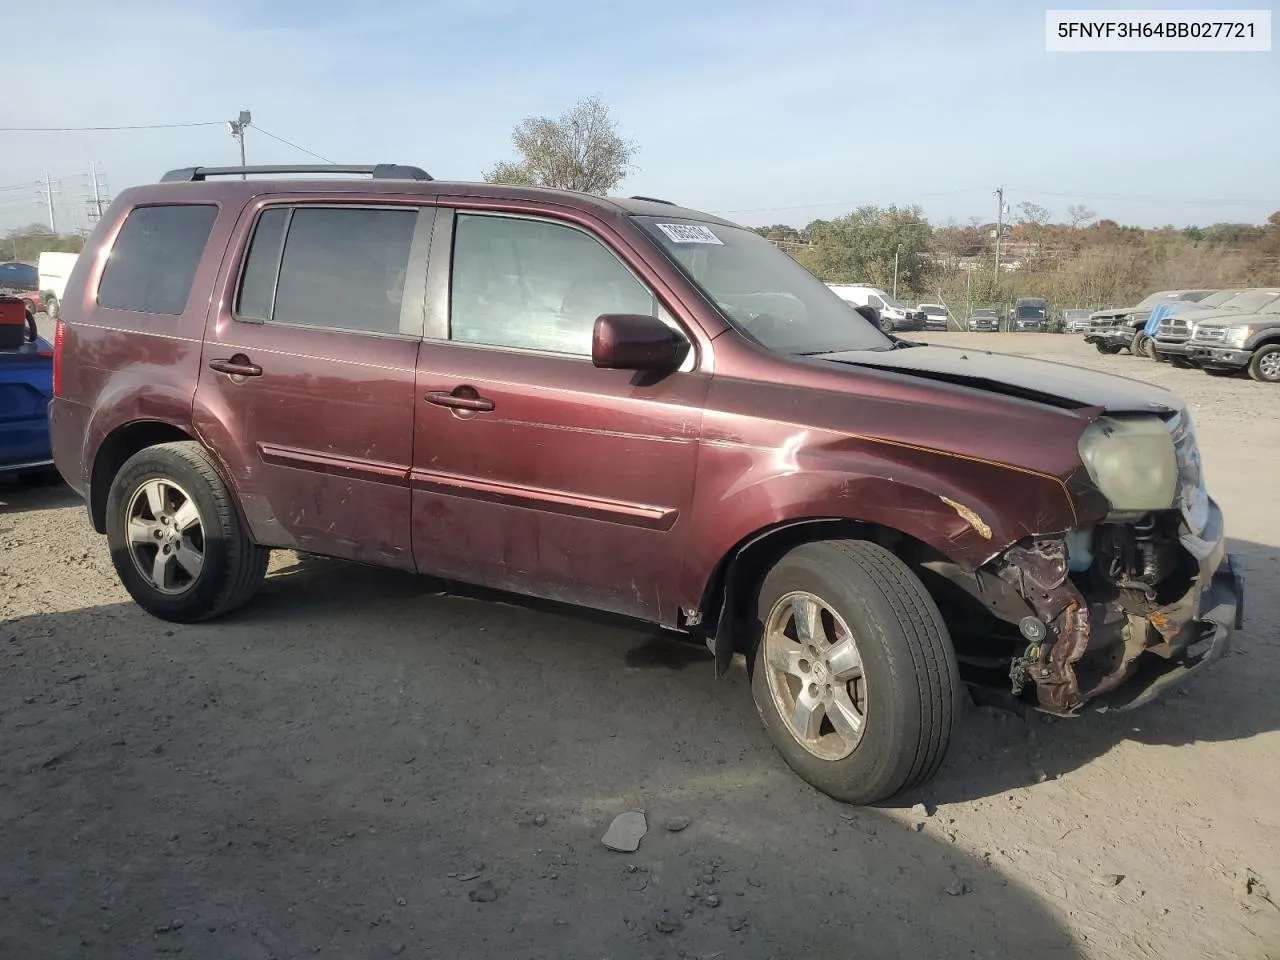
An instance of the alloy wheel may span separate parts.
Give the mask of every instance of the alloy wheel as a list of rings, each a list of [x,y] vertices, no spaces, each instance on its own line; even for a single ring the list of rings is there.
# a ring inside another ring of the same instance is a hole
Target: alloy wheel
[[[778,712],[795,741],[815,757],[835,762],[851,755],[863,737],[867,716],[866,684],[861,656],[851,630],[840,615],[818,596],[807,592],[792,592],[780,598],[769,615],[763,640],[768,686]]]
[[[195,502],[187,491],[170,479],[151,479],[142,484],[134,493],[128,504],[126,526],[130,557],[140,574],[160,592],[169,596],[182,595],[195,584],[204,566],[205,539],[203,522]]]

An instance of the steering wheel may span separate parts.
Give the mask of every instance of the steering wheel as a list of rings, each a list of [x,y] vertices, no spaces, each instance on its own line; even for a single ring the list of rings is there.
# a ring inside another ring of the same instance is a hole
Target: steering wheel
[[[27,342],[34,343],[38,338],[38,330],[36,324],[34,313],[29,309],[25,309],[25,317],[27,329],[26,335],[27,337]]]
[[[787,321],[782,320],[771,312],[752,313],[744,325],[752,335],[759,339],[779,331]]]

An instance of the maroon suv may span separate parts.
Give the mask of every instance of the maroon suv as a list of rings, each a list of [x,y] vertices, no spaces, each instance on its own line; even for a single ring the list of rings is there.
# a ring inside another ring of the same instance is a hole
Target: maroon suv
[[[764,238],[714,217],[652,199],[615,199],[504,185],[437,182],[415,167],[325,168],[185,169],[121,194],[98,225],[70,279],[57,332],[52,438],[59,471],[84,498],[127,590],[149,613],[184,623],[227,613],[253,597],[275,547],[393,567],[636,617],[705,639],[722,673],[736,650],[746,654],[754,699],[772,740],[799,775],[836,798],[870,803],[927,780],[945,755],[964,681],[999,685],[1046,712],[1073,715],[1090,703],[1132,707],[1219,657],[1240,614],[1243,587],[1224,546],[1222,515],[1205,490],[1191,417],[1176,395],[1137,382],[1050,363],[916,344],[882,333]]]

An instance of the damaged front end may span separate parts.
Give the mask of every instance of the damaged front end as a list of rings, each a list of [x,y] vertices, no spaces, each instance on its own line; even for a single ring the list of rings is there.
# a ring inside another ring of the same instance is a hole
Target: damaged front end
[[[976,579],[984,594],[1006,594],[990,604],[1017,625],[1024,643],[1011,662],[1010,679],[1015,696],[1032,689],[1037,706],[1050,714],[1072,715],[1088,704],[1125,710],[1149,701],[1164,689],[1195,673],[1224,654],[1232,629],[1239,629],[1243,614],[1243,579],[1234,559],[1226,554],[1222,515],[1205,488],[1191,418],[1184,412],[1166,421],[1100,421],[1100,435],[1082,440],[1082,457],[1096,486],[1112,508],[1100,522],[1054,535],[1033,536],[1008,549],[985,566]],[[1086,443],[1125,444],[1131,448],[1107,461],[1114,451],[1085,449]],[[1147,506],[1167,487],[1170,493],[1163,509],[1132,509],[1134,505]],[[1161,422],[1169,447],[1167,455],[1150,423]],[[1114,475],[1118,466],[1146,473],[1136,478]]]

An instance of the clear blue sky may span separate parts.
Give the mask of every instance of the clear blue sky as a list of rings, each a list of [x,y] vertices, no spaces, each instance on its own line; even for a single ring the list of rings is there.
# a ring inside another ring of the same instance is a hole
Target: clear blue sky
[[[5,10],[6,36],[22,37],[19,74],[7,73],[0,128],[226,120],[249,107],[256,125],[327,157],[348,162],[398,161],[420,164],[440,178],[475,179],[494,161],[510,157],[510,128],[528,114],[558,114],[582,96],[599,94],[640,150],[623,192],[662,196],[750,223],[796,222],[840,214],[859,202],[920,203],[931,220],[994,218],[993,187],[1004,184],[1009,202],[1038,201],[1059,216],[1074,201],[1124,223],[1148,225],[1262,220],[1280,206],[1279,54],[1049,54],[1044,51],[1044,5],[1017,0],[968,4],[749,0],[615,4],[593,0],[383,0],[372,14],[332,0],[233,0],[182,8],[160,0],[44,0]],[[31,183],[48,171],[60,181],[60,220],[82,219],[89,161],[98,161],[113,192],[181,165],[235,163],[236,145],[223,126],[159,131],[95,133],[0,133],[0,229],[42,218]],[[309,157],[250,129],[249,162],[310,161]]]

